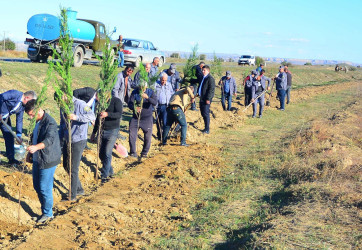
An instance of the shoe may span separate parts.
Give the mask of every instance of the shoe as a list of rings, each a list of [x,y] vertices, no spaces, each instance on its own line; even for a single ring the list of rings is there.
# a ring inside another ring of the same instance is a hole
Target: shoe
[[[49,221],[55,217],[52,216],[50,217],[46,215],[42,215],[37,221],[37,223],[44,223],[48,221]]]
[[[210,133],[209,130],[203,130],[202,133],[205,134],[209,134]]]
[[[167,142],[162,142],[162,146],[166,146],[167,144]]]
[[[78,193],[77,191],[77,196],[84,196],[85,194],[84,190]]]
[[[259,118],[262,118],[262,115],[259,115]]]
[[[131,153],[133,154],[129,154],[128,156],[134,158],[138,158],[138,155],[135,153]]]
[[[185,143],[181,143],[180,146],[189,147],[190,145]]]
[[[141,154],[140,158],[144,158],[142,159],[148,158],[147,155],[145,155]]]
[[[253,114],[252,118],[256,118],[255,114],[254,116]]]
[[[189,109],[193,111],[198,111],[198,109],[196,108],[192,109]]]
[[[284,109],[278,108],[279,111],[284,111]]]
[[[111,179],[107,177],[106,178],[102,178],[101,181],[102,185],[103,184],[109,181]]]
[[[22,163],[22,162],[15,159],[12,159],[8,161],[8,164],[13,165],[21,165]]]

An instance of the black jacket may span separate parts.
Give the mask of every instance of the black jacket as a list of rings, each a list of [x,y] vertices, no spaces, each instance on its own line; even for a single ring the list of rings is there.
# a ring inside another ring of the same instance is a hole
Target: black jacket
[[[152,119],[153,115],[153,110],[156,105],[157,105],[158,99],[156,93],[152,89],[148,88],[147,88],[145,92],[149,97],[148,99],[143,99],[143,104],[141,114],[141,120],[150,119]],[[142,98],[140,94],[139,93],[139,89],[135,89],[132,93],[128,104],[129,109],[133,110],[133,117],[134,119],[138,119],[137,115],[136,114],[136,109],[137,105],[140,105]]]
[[[109,130],[116,129],[120,127],[120,123],[123,111],[123,106],[122,102],[119,98],[113,97],[112,97],[110,101],[110,103],[107,109],[105,110],[108,114],[108,115],[104,120],[102,129],[105,130]],[[98,114],[96,120],[95,125],[93,131],[94,135],[97,132],[99,124],[99,116]]]
[[[61,163],[61,151],[58,132],[57,124],[55,120],[49,114],[45,113],[43,118],[40,122],[38,132],[37,143],[45,143],[45,148],[38,151],[38,161],[40,169],[45,169],[53,167]],[[32,143],[33,136],[32,134],[31,139]]]
[[[213,96],[214,98],[215,86],[215,81],[213,77],[209,74],[204,80],[204,81],[202,84],[201,94],[200,99],[200,103],[205,103],[208,99],[211,103]],[[200,89],[201,84],[201,82],[199,87]],[[198,91],[197,93],[199,93],[199,88]]]

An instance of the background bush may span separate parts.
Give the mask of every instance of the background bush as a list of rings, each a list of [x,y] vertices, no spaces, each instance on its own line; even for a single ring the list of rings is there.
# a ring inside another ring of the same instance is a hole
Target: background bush
[[[9,38],[6,38],[5,41],[5,50],[15,50],[16,46],[14,42]],[[0,49],[3,50],[4,50],[4,40],[1,40],[0,43]]]

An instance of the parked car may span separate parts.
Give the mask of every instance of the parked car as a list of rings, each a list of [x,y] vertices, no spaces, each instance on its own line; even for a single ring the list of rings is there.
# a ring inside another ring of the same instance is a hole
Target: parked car
[[[244,55],[240,56],[240,57],[238,61],[238,65],[248,64],[249,65],[255,66],[255,56],[253,55]]]
[[[144,63],[150,63],[152,62],[154,57],[159,57],[160,61],[159,62],[159,67],[161,67],[165,62],[165,54],[161,51],[159,51],[157,47],[154,46],[152,42],[144,40],[128,38],[123,38],[124,50],[124,61],[133,63],[135,67],[139,67],[140,63],[146,64]]]

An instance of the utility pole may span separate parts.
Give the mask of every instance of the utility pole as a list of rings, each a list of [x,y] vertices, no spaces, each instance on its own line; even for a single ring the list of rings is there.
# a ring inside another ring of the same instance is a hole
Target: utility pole
[[[4,31],[3,44],[3,49],[5,52],[5,44],[6,46],[5,41],[5,31]]]

